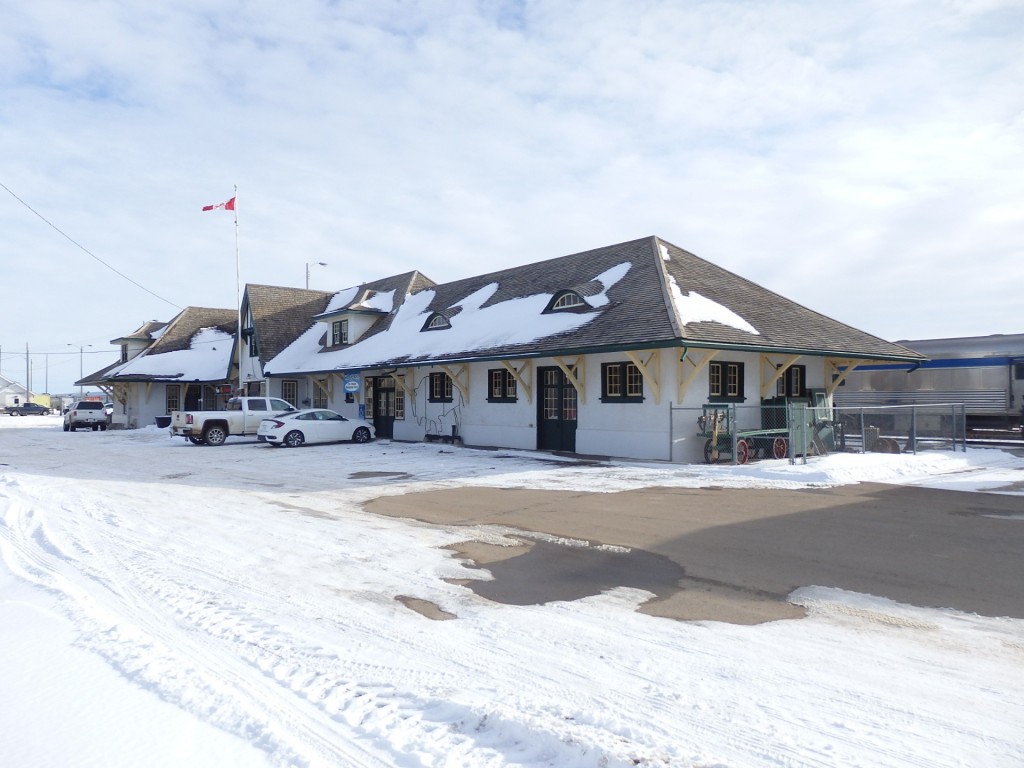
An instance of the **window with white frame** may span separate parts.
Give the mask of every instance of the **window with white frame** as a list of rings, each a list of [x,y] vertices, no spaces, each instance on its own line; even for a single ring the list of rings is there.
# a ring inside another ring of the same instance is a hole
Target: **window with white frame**
[[[404,386],[405,376],[395,376],[396,384],[394,402],[394,416],[395,420],[405,420],[405,390]]]
[[[489,369],[488,374],[489,387],[488,392],[488,402],[498,402],[505,403],[517,401],[517,382],[513,372],[504,368],[499,369]]]
[[[281,398],[294,406],[298,407],[298,380],[286,380],[281,381]]]
[[[793,365],[786,369],[782,377],[779,378],[776,383],[776,393],[778,396],[801,397],[806,395],[806,366],[800,365]]]
[[[602,363],[602,402],[634,403],[643,402],[643,375],[639,368],[631,362]]]
[[[176,410],[180,410],[180,385],[176,384],[168,384],[165,388],[166,412],[169,414]]]
[[[453,402],[453,394],[452,381],[448,374],[443,372],[430,373],[429,384],[430,384],[428,402]]]
[[[313,396],[312,400],[314,408],[328,408],[327,380],[325,379],[314,381]]]
[[[709,400],[714,402],[737,401],[744,401],[744,363],[717,361],[709,363]]]
[[[349,344],[349,338],[348,319],[342,319],[332,322],[332,339],[331,346],[337,346]]]

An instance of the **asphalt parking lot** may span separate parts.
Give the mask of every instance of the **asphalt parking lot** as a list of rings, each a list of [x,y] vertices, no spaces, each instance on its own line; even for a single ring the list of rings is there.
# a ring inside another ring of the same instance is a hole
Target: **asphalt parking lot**
[[[1001,494],[960,492],[878,484],[859,484],[807,491],[651,488],[615,493],[590,493],[477,488],[442,490],[376,499],[366,505],[370,512],[444,525],[500,525],[523,531],[523,547],[503,548],[467,540],[458,553],[493,572],[494,581],[466,582],[482,596],[504,603],[529,604],[577,598],[615,586],[639,586],[658,596],[642,607],[643,612],[684,620],[705,619],[749,623],[801,616],[803,611],[786,599],[799,586],[829,586],[925,607],[950,608],[979,615],[1024,618],[1024,497]],[[628,553],[538,541],[531,532],[629,548]]]

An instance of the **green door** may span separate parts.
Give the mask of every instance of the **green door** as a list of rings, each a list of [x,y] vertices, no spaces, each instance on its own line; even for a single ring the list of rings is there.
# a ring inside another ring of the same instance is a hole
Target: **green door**
[[[575,440],[577,421],[578,397],[577,392],[560,367],[538,368],[541,383],[538,401],[538,449],[575,452]]]
[[[374,403],[372,421],[374,425],[376,437],[382,439],[393,439],[393,427],[395,419],[395,392],[396,380],[391,377],[378,377],[373,380],[374,392]]]

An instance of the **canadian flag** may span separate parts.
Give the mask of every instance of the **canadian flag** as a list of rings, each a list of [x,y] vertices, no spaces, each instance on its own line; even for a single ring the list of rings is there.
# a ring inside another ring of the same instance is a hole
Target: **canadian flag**
[[[235,202],[236,198],[234,197],[225,202],[220,204],[203,206],[201,211],[209,211],[217,209],[222,209],[231,211],[235,210]]]

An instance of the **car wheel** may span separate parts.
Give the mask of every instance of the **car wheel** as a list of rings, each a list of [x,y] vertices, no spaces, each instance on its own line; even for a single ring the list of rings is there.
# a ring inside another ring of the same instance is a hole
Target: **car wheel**
[[[304,435],[299,430],[294,430],[286,434],[283,440],[284,445],[293,448],[301,447],[305,442]]]
[[[360,427],[355,430],[352,438],[355,443],[367,443],[371,438],[369,430],[365,427]]]
[[[101,431],[106,431],[107,429],[107,425],[105,424],[101,424],[99,428],[100,428]]]
[[[77,429],[76,425],[72,424],[68,427],[69,431],[73,432]]]
[[[203,437],[205,444],[213,446],[220,446],[226,441],[227,433],[223,427],[217,426],[211,426],[204,430]]]
[[[70,431],[70,428],[68,424],[64,424],[63,427],[63,431],[67,432]]]
[[[203,445],[204,442],[202,438],[197,436],[188,436],[187,438],[192,444],[197,445]]]
[[[93,432],[94,431],[97,431],[99,427],[99,425],[95,424],[93,424],[91,428]]]

